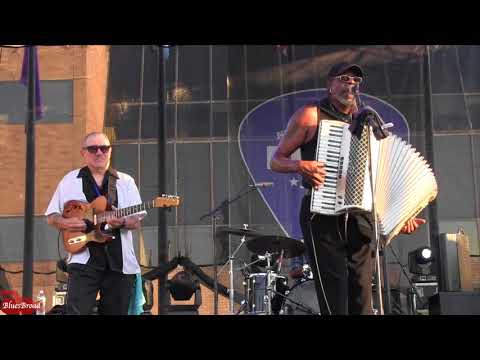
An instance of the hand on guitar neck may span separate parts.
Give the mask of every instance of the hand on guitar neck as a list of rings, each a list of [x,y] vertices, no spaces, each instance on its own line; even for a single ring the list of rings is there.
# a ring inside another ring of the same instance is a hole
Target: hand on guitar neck
[[[120,217],[112,217],[107,220],[107,224],[113,228],[124,228],[132,230],[138,229],[140,225],[140,221],[141,221],[143,217],[139,215],[130,215],[132,216]],[[112,210],[114,211],[118,210],[116,208],[112,206]]]

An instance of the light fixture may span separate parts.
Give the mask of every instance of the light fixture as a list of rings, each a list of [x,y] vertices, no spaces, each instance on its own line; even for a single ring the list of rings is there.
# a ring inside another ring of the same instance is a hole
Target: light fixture
[[[431,275],[435,275],[432,273],[434,272],[433,265],[435,258],[431,248],[427,246],[423,246],[416,249],[408,253],[408,259],[409,271],[413,274],[420,276],[419,280],[433,280],[433,278],[430,279]]]
[[[198,284],[195,282],[190,274],[184,271],[180,271],[170,280],[168,280],[168,287],[173,298],[175,300],[185,301],[190,299],[198,288]]]
[[[167,287],[169,290],[173,299],[177,301],[182,301],[189,300],[194,294],[195,296],[194,305],[170,305],[168,308],[168,313],[174,315],[199,315],[198,309],[202,303],[200,284],[198,280],[194,280],[191,274],[183,270],[175,274],[173,278],[167,281]]]

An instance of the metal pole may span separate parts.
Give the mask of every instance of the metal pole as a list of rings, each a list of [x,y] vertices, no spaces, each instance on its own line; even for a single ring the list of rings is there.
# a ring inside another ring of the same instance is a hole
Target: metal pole
[[[217,217],[216,213],[213,217],[213,237],[212,235],[213,241],[213,268],[214,274],[213,280],[214,278],[214,314],[218,316],[218,279],[217,270],[216,249],[216,225]]]
[[[430,53],[428,44],[426,45],[423,60],[424,89],[425,107],[425,147],[426,157],[432,169],[435,171],[434,160],[434,132],[432,106]],[[433,263],[435,274],[436,274],[439,288],[439,292],[444,291],[446,287],[445,280],[443,276],[443,270],[444,262],[440,259],[439,242],[439,228],[438,219],[437,200],[433,200],[428,207],[430,240],[430,246],[434,255],[438,260]]]
[[[372,214],[374,229],[374,238],[376,242],[376,278],[377,292],[379,312],[380,315],[384,315],[384,309],[383,305],[382,294],[383,288],[381,278],[380,250],[380,240],[378,232],[378,227],[376,207],[375,200],[375,188],[373,184],[372,161],[372,153],[371,138],[373,131],[369,124],[363,131],[368,131],[367,135],[368,151],[368,167],[372,202]]]
[[[26,161],[25,184],[25,203],[24,226],[24,248],[23,271],[23,286],[22,293],[24,297],[32,298],[33,288],[33,246],[34,224],[34,204],[35,152],[35,140],[34,123],[36,119],[35,88],[35,48],[31,46],[25,49],[28,53],[29,58],[28,69],[28,114],[25,128],[26,134]]]
[[[382,262],[383,268],[382,266],[383,280],[383,295],[385,300],[384,309],[384,313],[387,314],[391,314],[391,297],[389,280],[388,273],[387,253],[386,251],[387,247],[383,245],[382,252]]]
[[[34,256],[33,252],[34,244],[34,220],[35,160],[35,140],[34,123],[36,119],[35,86],[35,49],[32,45],[25,49],[28,53],[29,58],[28,69],[28,113],[25,130],[26,132],[26,161],[25,184],[25,202],[24,225],[24,247],[23,270],[23,284],[22,293],[23,297],[32,298],[33,288],[33,264]]]
[[[232,250],[231,235],[229,235],[229,253],[230,257],[229,262],[230,267],[229,271],[230,277],[230,287],[229,292],[230,304],[230,308],[229,310],[232,315],[234,312],[234,293],[233,272],[233,260]]]
[[[158,49],[158,115],[159,119],[158,128],[158,190],[159,194],[166,194],[166,106],[165,85],[166,73],[165,62],[163,54],[163,47],[159,44]],[[165,210],[159,208],[158,213],[158,265],[165,264],[168,262],[168,253],[167,230],[166,215]],[[162,273],[158,278],[158,315],[168,314],[168,306],[170,303],[170,297],[166,285],[168,277],[168,273]]]

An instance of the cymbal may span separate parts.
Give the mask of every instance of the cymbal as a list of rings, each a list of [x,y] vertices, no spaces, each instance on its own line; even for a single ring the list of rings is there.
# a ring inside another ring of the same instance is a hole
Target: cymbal
[[[217,229],[221,232],[225,232],[231,234],[242,236],[253,237],[260,237],[265,235],[257,231],[249,229],[237,228],[225,227],[223,228],[219,228]]]
[[[246,243],[247,248],[252,252],[259,255],[263,255],[267,252],[272,253],[276,252],[280,253],[284,249],[284,258],[290,258],[299,256],[303,254],[305,250],[305,246],[302,241],[291,238],[280,236],[261,236],[248,240]]]

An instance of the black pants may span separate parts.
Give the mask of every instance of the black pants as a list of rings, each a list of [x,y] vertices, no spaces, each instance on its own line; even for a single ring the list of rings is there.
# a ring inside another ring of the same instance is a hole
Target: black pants
[[[374,259],[374,251],[371,246],[371,238],[360,231],[358,223],[352,214],[348,217],[347,232],[347,239],[345,239],[345,215],[335,216],[328,216],[316,214],[311,223],[311,233],[310,229],[310,196],[305,196],[302,202],[300,221],[305,243],[309,257],[316,288],[320,309],[322,315],[367,314],[372,314],[372,278],[375,264]]]
[[[100,291],[100,300],[98,310],[99,315],[127,315],[135,278],[135,275],[125,274],[108,270],[98,270],[88,265],[76,264],[70,264],[67,269],[69,274],[66,304],[66,315],[91,315],[96,303],[97,292]]]

